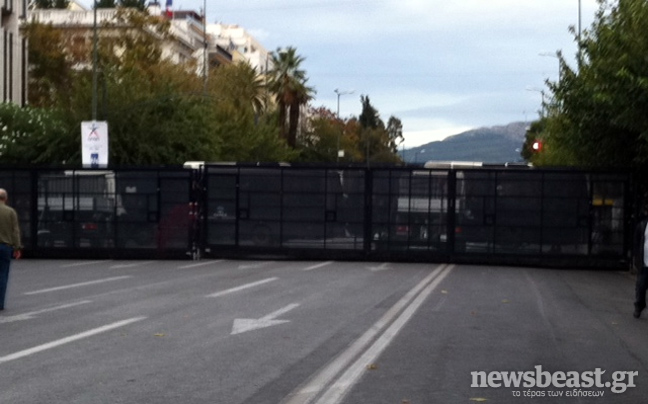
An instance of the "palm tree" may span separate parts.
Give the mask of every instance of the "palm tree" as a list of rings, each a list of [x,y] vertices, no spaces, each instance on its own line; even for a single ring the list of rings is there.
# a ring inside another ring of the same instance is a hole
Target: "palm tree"
[[[295,148],[299,116],[300,107],[308,102],[311,98],[314,89],[305,85],[307,80],[305,71],[300,68],[302,63],[305,59],[297,54],[295,48],[289,47],[285,49],[279,48],[271,54],[273,68],[269,72],[269,89],[275,96],[279,109],[279,123],[281,136],[285,138],[289,146]],[[290,124],[286,127],[287,120]]]

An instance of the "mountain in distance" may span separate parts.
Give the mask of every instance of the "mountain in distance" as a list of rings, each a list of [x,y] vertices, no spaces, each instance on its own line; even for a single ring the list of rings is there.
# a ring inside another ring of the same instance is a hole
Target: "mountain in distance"
[[[510,163],[523,161],[520,152],[523,145],[528,124],[524,122],[515,122],[504,126],[485,127],[472,130],[448,137],[441,141],[435,141],[416,147],[404,150],[400,153],[406,163],[423,163],[429,161],[464,161],[490,163]]]

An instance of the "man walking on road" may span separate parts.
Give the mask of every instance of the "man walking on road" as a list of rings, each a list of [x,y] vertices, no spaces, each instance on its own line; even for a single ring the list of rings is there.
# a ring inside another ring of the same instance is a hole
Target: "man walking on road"
[[[11,262],[11,258],[19,259],[21,256],[21,241],[19,224],[17,214],[14,209],[6,205],[8,198],[6,190],[0,188],[0,310],[4,310],[5,298]]]
[[[635,309],[633,314],[635,318],[639,318],[642,312],[646,307],[646,293],[648,289],[648,219],[645,214],[637,225],[633,239],[633,243],[634,265],[637,272],[636,290]]]

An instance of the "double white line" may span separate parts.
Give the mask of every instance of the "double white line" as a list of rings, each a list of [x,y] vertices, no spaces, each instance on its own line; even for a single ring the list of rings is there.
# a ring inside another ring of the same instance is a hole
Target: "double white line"
[[[438,267],[429,275],[415,286],[388,311],[367,331],[341,354],[283,400],[281,404],[338,404],[366,370],[366,366],[374,362],[420,307],[437,286],[453,269],[454,265],[443,264]]]

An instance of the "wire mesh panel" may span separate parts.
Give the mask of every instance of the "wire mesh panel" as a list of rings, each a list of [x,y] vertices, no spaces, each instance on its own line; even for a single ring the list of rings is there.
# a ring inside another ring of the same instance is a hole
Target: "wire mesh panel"
[[[448,171],[440,170],[418,170],[377,170],[373,172],[372,229],[374,250],[439,252],[445,253],[448,248],[447,230],[449,221]]]
[[[364,214],[364,170],[297,169],[290,167],[234,167],[223,165],[207,165],[205,169],[207,186],[205,211],[206,243],[209,247],[225,247],[301,249],[363,249]]]
[[[237,214],[238,210],[238,169],[234,168],[206,167],[204,179],[206,192],[203,209],[204,215],[204,244],[209,247],[212,246],[236,246],[238,238],[237,234],[238,222]]]
[[[608,255],[619,256],[624,254],[624,236],[626,232],[625,220],[626,214],[626,200],[628,184],[626,176],[615,174],[592,174],[591,179],[591,196],[592,212],[591,217],[592,221],[591,228],[591,254],[596,255]]]
[[[68,170],[64,169],[0,170],[0,187],[8,190],[11,204],[18,212],[25,246],[38,256],[124,256],[137,253],[141,257],[195,256],[199,248],[217,256],[226,252],[239,256],[256,252],[287,254],[298,252],[313,256],[381,259],[472,261],[478,263],[511,262],[530,258],[536,265],[561,260],[561,265],[579,265],[585,262],[621,262],[629,257],[632,201],[630,174],[579,171],[476,167],[464,168],[379,167],[247,166],[228,164],[208,164],[199,169],[160,169]]]
[[[8,170],[6,171],[0,171],[0,187],[7,191],[9,198],[8,205],[14,208],[17,213],[21,230],[21,241],[26,248],[32,248],[34,241],[32,238],[32,214],[33,210],[31,182],[31,171]]]
[[[38,223],[37,246],[43,247],[66,248],[112,248],[114,244],[114,224],[117,202],[117,196],[115,192],[115,175],[113,171],[82,171],[68,170],[39,172],[37,185],[38,193]]]
[[[187,252],[193,244],[189,211],[191,204],[191,171],[125,170],[66,170],[62,171],[39,171],[37,178],[37,247],[53,249],[65,249],[103,251],[103,255],[118,255],[129,250],[154,251],[156,256],[167,251]]]
[[[543,175],[542,222],[542,253],[546,255],[587,255],[589,251],[590,227],[590,206],[591,202],[589,178],[586,173],[570,173],[550,172]]]

